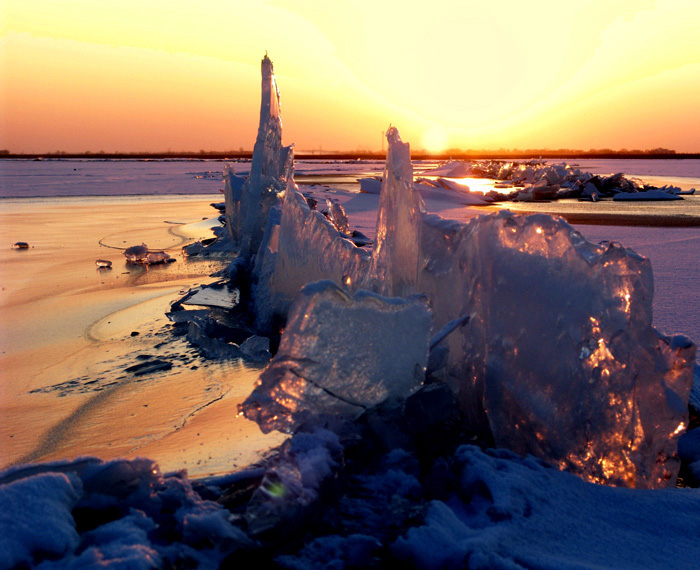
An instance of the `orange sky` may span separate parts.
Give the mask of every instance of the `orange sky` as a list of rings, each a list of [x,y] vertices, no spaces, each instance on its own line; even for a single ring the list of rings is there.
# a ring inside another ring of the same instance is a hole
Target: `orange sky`
[[[260,61],[266,50],[274,62],[281,95],[285,143],[295,142],[297,150],[380,150],[383,130],[393,123],[413,148],[588,148],[641,149],[664,147],[683,152],[700,152],[700,3],[696,0],[629,0],[433,1],[427,2],[368,0],[201,0],[195,3],[154,0],[2,0],[0,7],[0,147],[16,152],[180,151],[252,149],[259,112]]]

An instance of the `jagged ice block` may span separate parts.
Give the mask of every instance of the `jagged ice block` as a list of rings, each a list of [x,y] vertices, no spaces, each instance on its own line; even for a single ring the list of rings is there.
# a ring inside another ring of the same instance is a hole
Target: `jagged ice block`
[[[274,236],[275,247],[257,255],[267,269],[258,281],[256,303],[266,313],[284,315],[295,292],[308,281],[326,278],[355,292],[359,287],[389,296],[427,295],[432,306],[434,331],[456,318],[470,316],[469,322],[443,341],[449,351],[443,379],[457,395],[470,428],[493,437],[497,445],[535,455],[578,473],[588,480],[640,487],[670,486],[677,476],[676,441],[687,425],[687,403],[696,346],[684,337],[664,338],[651,326],[653,282],[649,261],[617,244],[592,244],[562,219],[544,215],[519,216],[506,211],[472,219],[466,224],[426,214],[422,199],[414,187],[409,148],[393,127],[388,132],[389,147],[378,216],[376,239],[371,257],[343,239],[325,218],[309,210],[304,198],[289,184]]]
[[[431,323],[430,313],[424,297],[416,296],[407,299],[387,298],[363,290],[352,296],[328,280],[313,283],[303,287],[295,299],[277,354],[260,377],[257,387],[239,409],[248,417],[257,422],[265,433],[275,429],[289,433],[313,416],[336,415],[351,418],[357,417],[366,409],[390,398],[404,398],[423,381],[427,362]]]

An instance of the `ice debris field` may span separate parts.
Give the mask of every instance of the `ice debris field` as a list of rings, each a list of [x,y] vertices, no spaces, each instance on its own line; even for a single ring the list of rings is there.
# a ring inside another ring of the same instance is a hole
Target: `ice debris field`
[[[328,217],[295,188],[292,147],[282,145],[279,98],[270,59],[262,61],[262,114],[249,177],[225,169],[226,224],[216,242],[198,254],[237,254],[226,272],[227,285],[241,291],[234,310],[251,315],[251,327],[275,354],[240,411],[266,431],[281,430],[292,436],[262,464],[226,477],[191,482],[184,472],[163,475],[149,459],[105,461],[90,459],[14,467],[0,474],[0,567],[79,568],[97,566],[129,568],[269,566],[291,568],[413,567],[418,568],[697,568],[700,557],[700,490],[675,487],[682,455],[687,482],[700,480],[700,430],[690,430],[689,401],[696,411],[700,400],[690,389],[699,382],[695,343],[683,336],[665,337],[651,326],[652,276],[649,261],[619,244],[594,245],[560,218],[503,212],[459,222],[428,213],[413,176],[409,147],[391,126],[373,243],[353,231],[341,206],[329,204]],[[179,306],[180,320],[196,324],[202,313]],[[208,345],[214,356],[224,348],[213,342]],[[201,326],[196,338],[208,337]]]

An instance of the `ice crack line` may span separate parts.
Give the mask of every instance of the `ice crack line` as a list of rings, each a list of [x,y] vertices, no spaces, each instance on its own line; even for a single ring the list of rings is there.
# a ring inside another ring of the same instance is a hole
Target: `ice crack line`
[[[368,408],[363,405],[358,403],[352,402],[334,393],[326,387],[320,385],[314,381],[304,377],[300,375],[297,371],[292,368],[288,368],[290,372],[302,380],[311,384],[334,398],[339,400],[349,405],[362,408],[364,411]]]

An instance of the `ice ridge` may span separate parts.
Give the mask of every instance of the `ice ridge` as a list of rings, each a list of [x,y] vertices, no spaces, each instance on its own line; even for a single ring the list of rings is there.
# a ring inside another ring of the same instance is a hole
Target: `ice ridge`
[[[617,244],[593,245],[562,219],[544,215],[521,216],[506,212],[475,218],[464,224],[427,214],[421,196],[414,187],[409,147],[392,126],[387,133],[389,147],[378,212],[376,239],[371,254],[352,245],[319,213],[312,210],[289,179],[277,224],[270,224],[257,258],[256,306],[263,322],[284,321],[297,291],[307,283],[325,278],[351,293],[364,289],[393,298],[425,293],[432,309],[433,332],[459,317],[470,318],[442,342],[448,353],[439,374],[457,395],[470,429],[522,454],[531,453],[592,480],[639,487],[662,486],[675,479],[679,463],[675,456],[676,440],[687,424],[687,401],[696,346],[683,337],[667,338],[651,327],[652,273],[648,260]]]
[[[664,337],[652,327],[653,278],[649,261],[616,243],[592,244],[562,219],[545,215],[520,216],[504,211],[462,223],[428,214],[414,180],[409,145],[403,142],[396,127],[387,130],[388,149],[377,215],[376,238],[370,253],[348,239],[350,228],[343,210],[329,203],[329,218],[312,208],[293,182],[290,147],[282,147],[279,99],[271,63],[266,56],[262,63],[263,90],[260,125],[250,177],[242,184],[227,171],[227,216],[229,229],[242,246],[238,270],[251,260],[251,292],[257,327],[275,333],[287,326],[281,343],[294,357],[294,366],[281,358],[274,360],[246,413],[260,422],[262,428],[294,431],[299,410],[320,411],[328,400],[331,411],[364,402],[360,393],[368,387],[330,374],[330,386],[310,378],[311,367],[297,365],[305,358],[314,361],[352,360],[337,345],[322,355],[293,328],[296,318],[329,318],[327,334],[350,341],[339,301],[333,311],[306,314],[307,309],[333,296],[352,298],[362,290],[391,299],[419,294],[427,296],[433,334],[457,319],[462,319],[423,365],[435,380],[444,382],[456,395],[468,429],[485,440],[524,454],[530,453],[591,480],[635,487],[655,487],[673,484],[678,470],[676,441],[688,424],[687,404],[696,346],[684,337]],[[377,311],[374,316],[365,315],[388,338],[398,339]],[[391,357],[376,360],[379,378],[399,352],[385,346]],[[547,183],[558,183],[566,174],[564,167],[545,171]],[[307,284],[328,279],[338,291],[303,289]],[[348,381],[350,392],[341,396],[335,388]],[[298,391],[301,377],[316,388]],[[412,335],[418,326],[403,325],[402,335]]]

